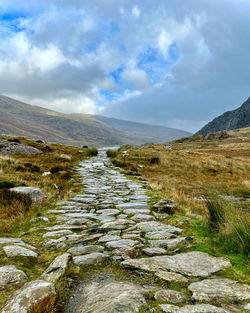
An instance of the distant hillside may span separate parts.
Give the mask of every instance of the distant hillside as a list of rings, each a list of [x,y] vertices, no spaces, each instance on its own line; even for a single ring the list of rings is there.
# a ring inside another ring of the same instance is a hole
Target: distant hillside
[[[128,144],[133,144],[138,145],[146,143],[159,143],[191,135],[190,133],[180,130],[131,122],[108,118],[101,116],[82,114],[65,114],[42,108],[37,106],[33,106],[4,96],[0,96],[0,133],[25,136],[36,139],[42,139],[49,142],[54,142],[79,146],[84,145],[95,146],[100,147],[104,146]]]
[[[250,96],[247,101],[246,101],[237,109],[230,111],[226,112],[213,120],[204,126],[201,130],[196,133],[198,134],[204,134],[221,131],[224,130],[230,130],[248,127],[250,126]]]

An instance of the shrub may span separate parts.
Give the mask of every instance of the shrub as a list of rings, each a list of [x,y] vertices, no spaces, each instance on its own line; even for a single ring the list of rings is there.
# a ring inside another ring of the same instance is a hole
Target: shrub
[[[11,182],[3,181],[4,182],[0,182],[0,189],[6,189],[15,187],[16,186],[12,183]]]
[[[106,155],[107,153],[107,157],[112,158],[116,158],[118,154],[118,151],[116,150],[107,150]]]
[[[59,166],[54,166],[56,167],[52,167],[50,170],[51,174],[55,174],[63,171],[67,171],[69,169],[67,167]]]
[[[90,157],[93,156],[97,156],[98,154],[98,150],[95,148],[88,148],[86,151],[86,156]]]
[[[8,139],[8,142],[11,142],[20,144],[22,142],[18,139],[16,138],[14,139]]]

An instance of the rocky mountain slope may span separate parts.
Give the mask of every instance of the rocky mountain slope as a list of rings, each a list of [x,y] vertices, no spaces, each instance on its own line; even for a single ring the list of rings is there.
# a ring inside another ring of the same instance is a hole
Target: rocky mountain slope
[[[155,142],[153,143],[165,142],[170,140],[188,136],[190,133],[180,130],[157,126],[136,123],[107,118],[102,116],[89,115],[83,114],[65,114],[34,106],[15,100],[5,96],[0,96],[0,133],[25,136],[37,139],[41,139],[46,141],[81,146],[79,145],[102,146],[129,144],[141,144]]]
[[[226,112],[213,120],[207,124],[200,130],[199,129],[198,134],[204,134],[221,131],[222,130],[230,130],[248,127],[250,126],[250,96],[239,108],[231,111]]]

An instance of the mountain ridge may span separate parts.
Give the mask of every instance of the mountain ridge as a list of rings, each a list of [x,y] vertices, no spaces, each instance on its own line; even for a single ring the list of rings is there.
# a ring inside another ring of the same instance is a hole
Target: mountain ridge
[[[58,112],[29,104],[4,96],[0,96],[0,133],[16,135],[21,135],[37,139],[41,139],[47,141],[78,146],[85,145],[101,147],[102,146],[112,145],[133,144],[137,145],[154,142],[155,143],[163,142],[191,135],[189,133],[181,130],[164,127],[114,119],[98,115],[78,114],[67,114]]]
[[[225,112],[208,123],[197,132],[197,134],[205,134],[226,130],[230,130],[248,127],[250,126],[250,96],[241,106],[234,110],[229,111]]]

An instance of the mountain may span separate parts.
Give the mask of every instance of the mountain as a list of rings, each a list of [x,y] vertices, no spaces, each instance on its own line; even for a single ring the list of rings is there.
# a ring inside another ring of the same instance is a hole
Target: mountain
[[[224,113],[207,124],[200,130],[196,133],[199,134],[204,134],[216,132],[224,130],[230,130],[248,127],[250,126],[250,96],[240,107],[234,110],[230,111],[228,111]]]
[[[79,146],[86,145],[100,147],[113,145],[132,144],[138,145],[148,143],[159,143],[188,136],[191,134],[181,130],[158,126],[137,123],[104,117],[105,116],[82,114],[64,114],[36,106],[33,106],[5,96],[0,96],[0,133],[25,136],[35,139],[41,139],[46,141]]]

